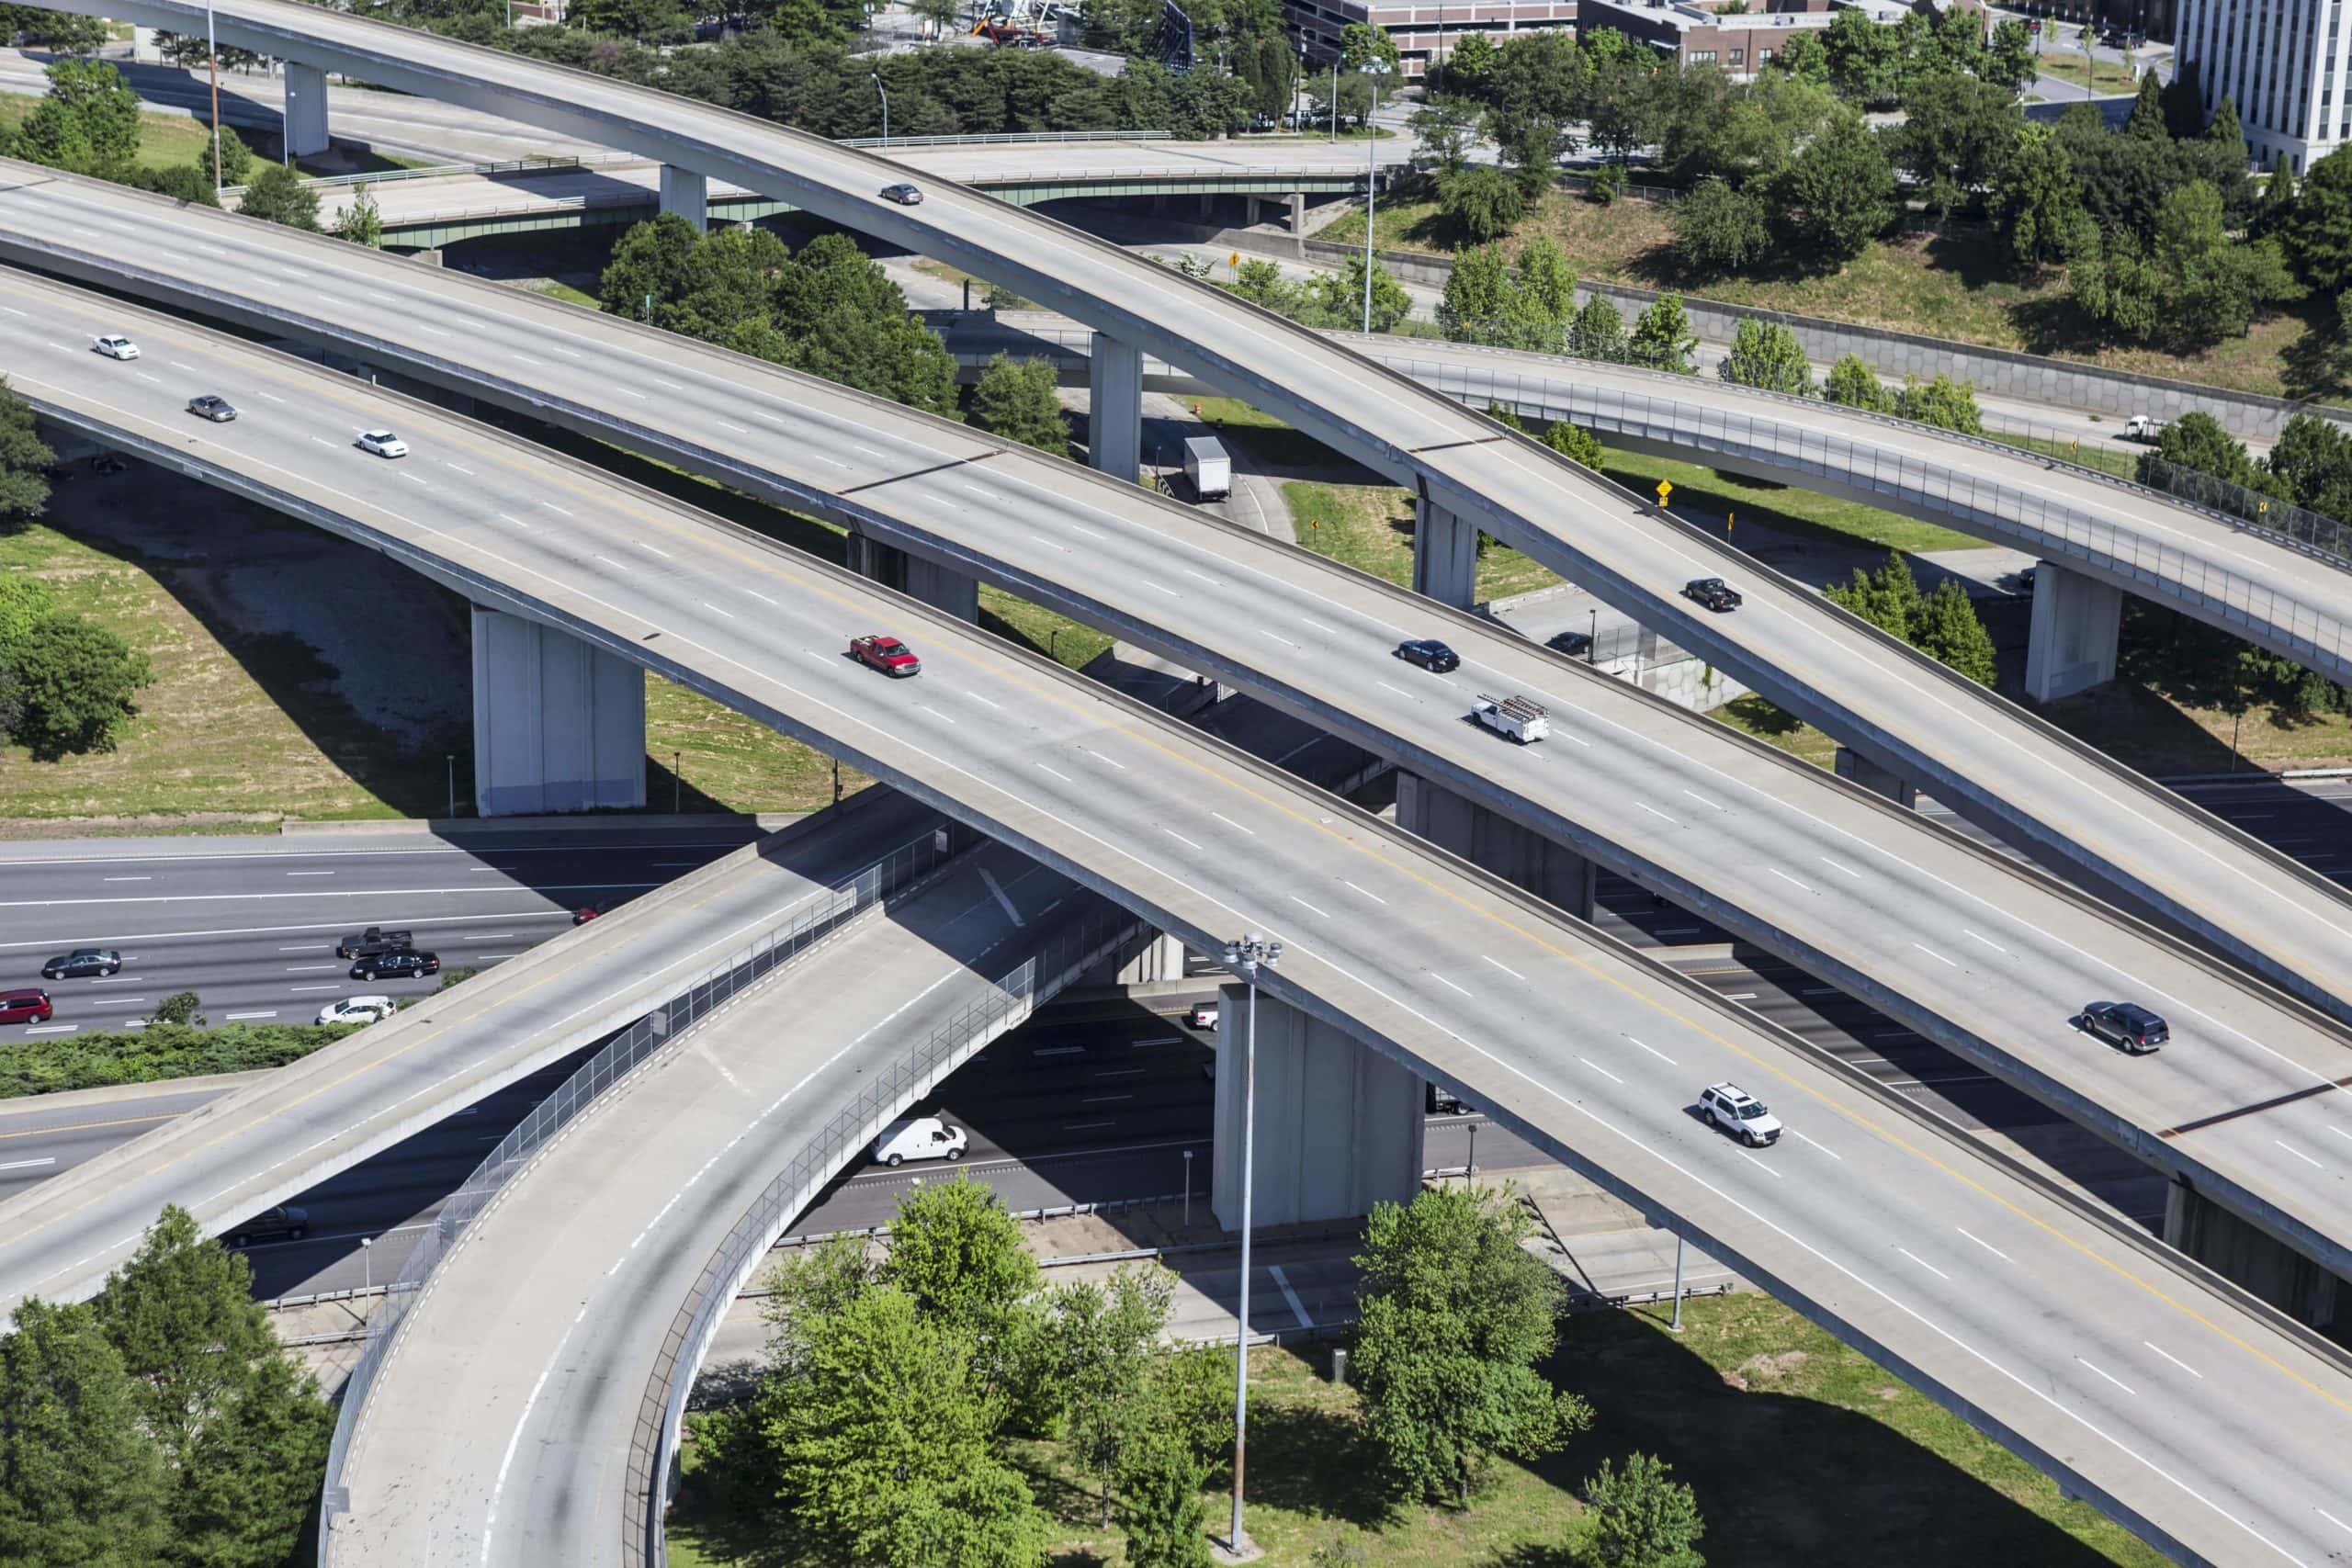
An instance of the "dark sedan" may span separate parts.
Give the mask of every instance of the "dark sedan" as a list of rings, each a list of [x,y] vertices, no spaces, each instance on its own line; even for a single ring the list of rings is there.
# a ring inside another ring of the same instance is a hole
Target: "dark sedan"
[[[385,953],[359,959],[349,971],[350,977],[356,980],[421,978],[438,974],[440,966],[436,953],[403,950]]]
[[[2153,1054],[2170,1039],[2166,1020],[2135,1002],[2097,1001],[2084,1008],[2081,1019],[2082,1027],[2088,1032],[2133,1055]]]
[[[1461,662],[1458,655],[1444,643],[1434,639],[1408,639],[1399,644],[1394,651],[1396,657],[1435,672],[1443,673],[1458,669]]]
[[[44,964],[41,973],[44,979],[112,976],[123,966],[120,955],[116,950],[78,949],[52,958]]]

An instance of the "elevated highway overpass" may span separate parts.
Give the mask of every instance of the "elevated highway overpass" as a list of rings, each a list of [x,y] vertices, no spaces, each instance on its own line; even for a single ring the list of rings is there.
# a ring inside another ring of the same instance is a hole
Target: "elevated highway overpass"
[[[1117,410],[1106,468],[1132,472],[1142,356],[1150,354],[1212,381],[1413,489],[1421,501],[1417,587],[1454,604],[1468,599],[1478,533],[1504,539],[1984,825],[2138,897],[2281,987],[2342,1016],[2352,1016],[2352,908],[2335,888],[2196,813],[2180,801],[1714,540],[1682,528],[1538,445],[1503,435],[1479,415],[1268,312],[1048,220],[947,182],[933,182],[922,206],[899,208],[879,194],[904,172],[888,159],[662,93],[289,1],[78,0],[70,7],[185,32],[209,16],[222,40],[289,61],[289,139],[297,151],[326,141],[324,73],[334,71],[661,159],[677,208],[699,209],[708,180],[729,181],[998,281],[1103,333],[1097,402]],[[1684,581],[1725,573],[1742,578],[1747,607],[1736,616],[1712,617],[1679,595]]]
[[[2338,1081],[2351,1075],[2340,1028],[2080,895],[1789,760],[1526,644],[1509,633],[1119,484],[902,408],[662,333],[345,245],[161,204],[180,262],[140,261],[131,281],[196,307],[283,327],[641,450],[747,491],[838,520],[966,578],[984,577],[1264,697],[1414,773],[1412,826],[1589,916],[1590,866],[1606,865],[1846,988],[1939,1043],[1961,1052],[2185,1183],[2182,1212],[2209,1198],[2336,1275],[2352,1275],[2352,1162],[2335,1151],[2352,1125]],[[57,243],[83,212],[128,246],[146,229],[107,187],[51,181],[0,194],[0,247],[21,245],[33,195]],[[2068,1026],[2085,1002],[2120,994],[2165,1010],[2181,1038],[2154,1061],[2121,1061]],[[1566,744],[1513,752],[1462,721],[1478,684],[1532,694],[1551,705]],[[1400,637],[1442,631],[1468,662],[1453,682],[1434,682],[1386,657]],[[2328,1280],[2290,1266],[2245,1278],[2321,1322],[2334,1311]],[[1460,801],[1498,820],[1464,825]],[[118,330],[121,319],[99,313],[83,330]],[[70,367],[112,375],[84,353]],[[277,302],[294,279],[300,310]]]
[[[1877,1088],[1515,889],[967,626],[582,468],[382,393],[211,334],[142,318],[155,370],[185,364],[255,411],[232,427],[190,424],[175,388],[123,376],[92,393],[81,346],[47,347],[109,308],[29,282],[11,293],[26,317],[0,316],[19,387],[50,416],[355,538],[469,593],[684,682],[836,752],[1199,947],[1248,925],[1286,941],[1273,998],[1493,1110],[1504,1122],[1790,1301],[2186,1561],[2323,1560],[2352,1422],[2352,1385],[2338,1352],[2099,1213],[2076,1209]],[[0,1280],[10,1295],[87,1292],[160,1202],[198,1188],[169,1172],[174,1150],[141,1141],[0,1208]],[[1730,1077],[1764,1091],[1798,1133],[1765,1159],[1732,1147],[1689,1115],[1694,1086]],[[842,636],[882,623],[917,638],[928,667],[917,682],[887,682],[841,656]],[[355,453],[348,431],[393,422],[416,450],[401,467]],[[247,1141],[235,1177],[261,1202],[271,1179],[247,1173],[312,1140]],[[178,1150],[226,1161],[218,1117],[197,1117]],[[579,951],[562,940],[498,972],[510,984],[540,955]]]

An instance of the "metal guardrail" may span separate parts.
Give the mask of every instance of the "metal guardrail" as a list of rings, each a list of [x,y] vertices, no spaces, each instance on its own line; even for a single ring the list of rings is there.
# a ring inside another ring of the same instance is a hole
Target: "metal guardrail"
[[[1124,910],[1091,915],[1081,926],[993,984],[911,1051],[869,1079],[854,1100],[823,1125],[753,1201],[703,1270],[666,1333],[637,1419],[624,1484],[630,1512],[624,1517],[624,1562],[634,1564],[666,1562],[662,1523],[667,1483],[694,1375],[725,1312],[791,1220],[842,1165],[972,1051],[1010,1029],[1081,975],[1148,929]]]
[[[434,1225],[410,1254],[369,1322],[368,1341],[345,1384],[327,1461],[317,1562],[330,1562],[335,1519],[348,1513],[349,1500],[343,1476],[370,1390],[394,1347],[407,1314],[422,1297],[432,1272],[478,1218],[548,1143],[630,1070],[717,1010],[776,970],[843,930],[854,917],[887,901],[980,840],[969,829],[948,823],[902,846],[831,889],[813,906],[752,939],[737,954],[698,975],[662,1006],[625,1029],[512,1130],[445,1201]]]
[[[514,160],[461,163],[392,169],[370,173],[311,177],[301,182],[311,188],[337,187],[469,175],[481,175],[523,172],[543,172],[644,163],[638,154],[620,152],[585,156],[569,155],[535,155]],[[220,191],[223,197],[243,197],[246,186],[227,186]]]
[[[1172,133],[1165,130],[1117,130],[1021,132],[837,139],[836,145],[872,150],[896,150],[965,145],[1080,143],[1091,141],[1144,141],[1174,140]]]

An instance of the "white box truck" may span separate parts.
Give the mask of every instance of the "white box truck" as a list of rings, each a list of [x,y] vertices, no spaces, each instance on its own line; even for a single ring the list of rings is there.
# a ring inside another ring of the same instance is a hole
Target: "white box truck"
[[[1229,457],[1219,442],[1210,437],[1188,438],[1184,443],[1184,470],[1196,499],[1204,501],[1222,499],[1229,495],[1231,487],[1231,466]]]

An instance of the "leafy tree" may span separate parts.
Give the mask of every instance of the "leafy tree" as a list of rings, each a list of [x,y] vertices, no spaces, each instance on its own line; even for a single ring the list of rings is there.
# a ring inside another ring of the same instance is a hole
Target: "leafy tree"
[[[2276,236],[2295,207],[2299,186],[2290,167],[2282,164],[2273,170],[2264,184],[2260,199],[2253,221],[2253,232],[2259,236]]]
[[[14,525],[42,514],[51,491],[45,470],[54,460],[54,454],[40,438],[31,406],[8,388],[5,376],[0,376],[0,525]]]
[[[1860,254],[1865,246],[1892,224],[1897,212],[1898,181],[1881,144],[1859,114],[1848,110],[1833,118],[1821,134],[1793,159],[1777,184],[1783,217],[1792,240],[1804,253],[1838,265]],[[1856,11],[1840,11],[1838,20],[1864,15]]]
[[[1677,253],[1687,266],[1702,276],[1737,273],[1769,254],[1771,245],[1768,216],[1763,202],[1744,191],[1735,189],[1723,178],[1712,175],[1702,180],[1672,214]]]
[[[1670,1479],[1672,1467],[1650,1455],[1634,1452],[1621,1470],[1605,1458],[1600,1470],[1585,1485],[1591,1524],[1576,1544],[1572,1556],[1580,1568],[1703,1568],[1703,1559],[1694,1546],[1705,1529],[1690,1487]]]
[[[280,1348],[261,1306],[252,1299],[250,1268],[243,1258],[206,1238],[185,1210],[167,1205],[134,1256],[110,1277],[95,1303],[98,1322],[123,1361],[141,1425],[162,1455],[175,1562],[221,1566],[277,1564],[288,1559],[308,1515],[333,1428],[334,1414],[308,1373],[298,1373]]]
[[[1906,118],[1891,138],[1894,163],[1917,181],[1930,207],[1945,219],[1987,186],[2016,142],[2022,119],[2010,89],[1956,73],[1934,74],[1912,85],[1905,93]]]
[[[1575,312],[1576,275],[1564,249],[1548,234],[1538,234],[1528,240],[1520,249],[1514,273],[1514,310],[1521,316],[1547,329],[1554,347]]]
[[[1179,1438],[1196,1458],[1206,1463],[1228,1455],[1234,1439],[1233,1369],[1230,1350],[1214,1347],[1196,1347],[1157,1358],[1152,1370],[1152,1398],[1159,1429]]]
[[[202,1005],[199,994],[193,991],[181,991],[167,996],[154,1005],[150,1016],[151,1023],[201,1027],[205,1021],[201,1012]],[[169,1219],[173,1211],[167,1211],[165,1218]]]
[[[1035,1259],[1022,1247],[1020,1227],[990,1189],[960,1177],[953,1181],[934,1183],[903,1197],[892,1224],[890,1252],[877,1278],[905,1292],[922,1316],[968,1340],[982,1390],[992,1397],[1027,1393],[1014,1387],[1034,1355],[1037,1316],[1028,1299],[1040,1280]]]
[[[1687,67],[1662,60],[1643,96],[1643,118],[1658,163],[1675,184],[1688,186],[1714,171],[1715,138],[1743,95],[1742,90],[1714,65],[1703,63]]]
[[[1613,29],[1597,30],[1582,46],[1588,67],[1583,82],[1581,114],[1591,143],[1621,165],[1648,140],[1650,91],[1657,65],[1647,47],[1632,43],[1623,33]]]
[[[1988,203],[1995,222],[2006,237],[2012,255],[2020,265],[2030,267],[2062,260],[2096,245],[2096,233],[2084,209],[2066,148],[2044,127],[2024,123],[2017,128],[2013,144],[1989,191]]]
[[[1492,325],[1504,315],[1510,285],[1509,267],[1500,247],[1487,243],[1458,253],[1441,297],[1436,317],[1449,340],[1483,343]]]
[[[2135,102],[2123,129],[2125,136],[2143,141],[2167,141],[2172,139],[2163,96],[2163,86],[2156,72],[2151,71],[2141,76]]]
[[[1424,1190],[1410,1205],[1377,1204],[1367,1224],[1364,1253],[1354,1259],[1365,1277],[1355,1366],[1366,1406],[1365,1431],[1392,1486],[1408,1495],[1451,1495],[1465,1507],[1472,1485],[1495,1453],[1530,1459],[1555,1450],[1590,1423],[1589,1406],[1550,1384],[1535,1369],[1555,1346],[1562,1285],[1555,1275],[1521,1247],[1531,1224],[1519,1208],[1493,1188]]]
[[[1485,73],[1488,132],[1500,151],[1504,166],[1510,168],[1532,197],[1551,185],[1560,154],[1570,146],[1569,127],[1585,116],[1591,72],[1586,54],[1568,33],[1553,28],[1514,34],[1494,51],[1492,67]]]
[[[338,238],[370,248],[380,248],[383,241],[383,226],[379,208],[368,186],[364,184],[355,187],[348,204],[336,221],[334,231]]]
[[[156,1450],[141,1430],[131,1382],[89,1304],[54,1305],[29,1297],[16,1309],[14,1330],[0,1340],[0,1560],[23,1568],[145,1568],[161,1560],[164,1543],[164,1480]]]
[[[1114,1478],[1125,1467],[1131,1449],[1149,1429],[1156,1416],[1148,1403],[1150,1361],[1167,1319],[1176,1280],[1170,1270],[1155,1266],[1148,1269],[1119,1269],[1106,1284],[1084,1280],[1053,1290],[1046,1305],[1052,1365],[1051,1384],[1058,1397],[1065,1435],[1080,1461],[1099,1482],[1101,1523],[1109,1526]]]
[[[2156,210],[2166,193],[2181,182],[2183,173],[2179,144],[2127,137],[2109,130],[2095,107],[2077,103],[2063,113],[2052,133],[2064,151],[2084,208],[2106,233],[2126,229],[2143,242],[2153,232]]]
[[[205,186],[243,185],[250,178],[254,159],[249,147],[233,129],[223,125],[219,133],[220,176],[215,178],[213,144],[210,137],[194,161]]]
[[[1349,22],[1342,27],[1340,37],[1340,63],[1345,71],[1360,71],[1375,62],[1384,63],[1391,73],[1401,71],[1401,57],[1395,42],[1385,29],[1364,22]]]
[[[1897,637],[1909,642],[1914,620],[1924,602],[1905,558],[1891,551],[1884,564],[1874,572],[1857,568],[1849,585],[1830,584],[1824,593],[1833,603]]]
[[[1233,292],[1258,304],[1279,312],[1286,312],[1295,308],[1298,290],[1285,279],[1276,263],[1261,258],[1241,262],[1230,287]]]
[[[648,42],[673,42],[691,33],[691,19],[675,0],[575,0],[565,14],[568,26],[594,34]]]
[[[17,739],[46,760],[70,753],[111,750],[119,726],[135,712],[134,695],[153,679],[149,660],[109,630],[78,617],[54,614],[35,624],[12,656],[24,687],[25,712],[17,728]]]
[[[1430,97],[1410,118],[1408,124],[1416,141],[1411,164],[1421,173],[1441,178],[1460,174],[1469,167],[1469,155],[1478,138],[1482,110],[1476,103],[1465,97],[1442,94]]]
[[[1580,357],[1603,362],[1625,362],[1631,355],[1631,347],[1622,314],[1613,300],[1595,290],[1571,321],[1568,333],[1568,353]]]
[[[2258,310],[2297,292],[2278,247],[2267,238],[2233,243],[2227,232],[2222,197],[2212,185],[2195,179],[2167,196],[2158,211],[2153,254],[2177,336],[2189,341],[2245,334]]]
[[[25,118],[14,139],[16,155],[53,166],[107,175],[128,168],[136,158],[141,129],[141,101],[115,65],[108,62],[68,56],[54,61],[47,67],[48,93]]]
[[[1486,244],[1502,236],[1524,216],[1529,203],[1525,187],[1504,170],[1491,165],[1476,165],[1436,176],[1439,209],[1445,220],[1463,239],[1474,244]]]
[[[1740,89],[1720,114],[1700,130],[1700,142],[1687,174],[1690,183],[1713,175],[1753,194],[1780,174],[1801,147],[1810,143],[1838,107],[1836,99],[1824,87],[1780,72],[1767,72]]]
[[[1663,293],[1638,316],[1626,349],[1629,360],[1635,365],[1683,374],[1696,373],[1692,356],[1699,343],[1679,294]]]
[[[1869,109],[1893,108],[1900,102],[1904,77],[1904,55],[1910,39],[1897,28],[1880,24],[1865,11],[1840,10],[1821,36],[1829,81],[1838,96],[1851,105]]]
[[[1498,53],[1494,40],[1487,33],[1465,33],[1447,49],[1441,72],[1444,91],[1478,97],[1486,95]]]
[[[1003,1407],[961,1349],[956,1324],[919,1305],[915,1296],[895,1283],[856,1293],[840,1311],[808,1326],[802,1361],[762,1390],[757,1407],[781,1464],[778,1495],[791,1510],[795,1530],[819,1561],[915,1568],[939,1563],[1040,1568],[1046,1557],[1047,1520],[1019,1474],[991,1452]],[[950,1267],[952,1289],[970,1284],[967,1271]]]
[[[1823,396],[1831,402],[1880,413],[1893,413],[1895,409],[1895,396],[1858,355],[1849,352],[1837,359],[1823,384]]]
[[[1366,272],[1364,257],[1352,252],[1338,272],[1320,274],[1307,285],[1313,323],[1351,329],[1362,326]],[[1371,331],[1386,333],[1412,311],[1412,297],[1375,257],[1371,267]]]
[[[1121,1483],[1125,1497],[1124,1522],[1129,1568],[1209,1568],[1214,1560],[1208,1548],[1206,1508],[1201,1495],[1204,1481],[1202,1461],[1181,1438],[1160,1427],[1144,1430],[1127,1458]]]
[[[2267,496],[2292,500],[2287,477],[2266,469],[2253,460],[2244,444],[2229,434],[2211,414],[2193,411],[2167,423],[2160,433],[2154,451],[2142,454],[2136,474],[2141,482],[2165,489],[2165,467],[2199,473]]]
[[[2143,243],[2130,229],[2109,231],[2102,243],[2075,256],[2067,276],[2070,293],[2075,304],[2091,319],[2123,335],[2143,338],[2154,333],[2163,319],[2165,280]]]
[[[1718,367],[1720,378],[1726,382],[1801,396],[1809,395],[1814,390],[1808,357],[1792,330],[1784,324],[1749,318],[1740,321],[1730,352]]]
[[[2297,504],[2340,520],[2352,519],[2352,435],[2333,421],[2310,413],[2298,413],[2289,419],[2263,466],[2283,484]]]
[[[1894,394],[1894,412],[1904,418],[1946,430],[1970,434],[1984,434],[1972,381],[1956,380],[1940,372],[1930,382],[1907,384]]]
[[[1996,682],[1996,663],[1993,643],[1970,597],[1956,578],[1947,577],[1918,604],[1911,618],[1910,640],[1924,652],[1981,685],[1991,687]]]
[[[1543,438],[1545,446],[1594,472],[1600,472],[1605,457],[1605,450],[1591,432],[1565,420],[1553,422],[1545,430]]]
[[[63,54],[83,55],[96,54],[109,39],[105,23],[96,17],[85,17],[28,6],[0,6],[0,38],[23,46],[46,48]]]
[[[14,573],[0,577],[0,666],[9,663],[16,649],[33,626],[55,612],[55,592],[44,579],[33,575]]]
[[[247,184],[240,202],[240,210],[247,216],[302,231],[317,231],[318,192],[290,168],[280,164],[265,164]]]
[[[2352,146],[2342,147],[2311,164],[2291,209],[2270,225],[2300,276],[2314,288],[2335,293],[2352,283]]]
[[[1983,72],[1984,79],[2014,92],[2021,91],[2038,74],[2031,34],[2023,19],[2008,17],[1995,25]]]
[[[1033,446],[1055,457],[1069,457],[1069,429],[1060,406],[1056,368],[1049,361],[1032,357],[1013,361],[1001,352],[992,357],[972,391],[971,422],[982,429]]]

